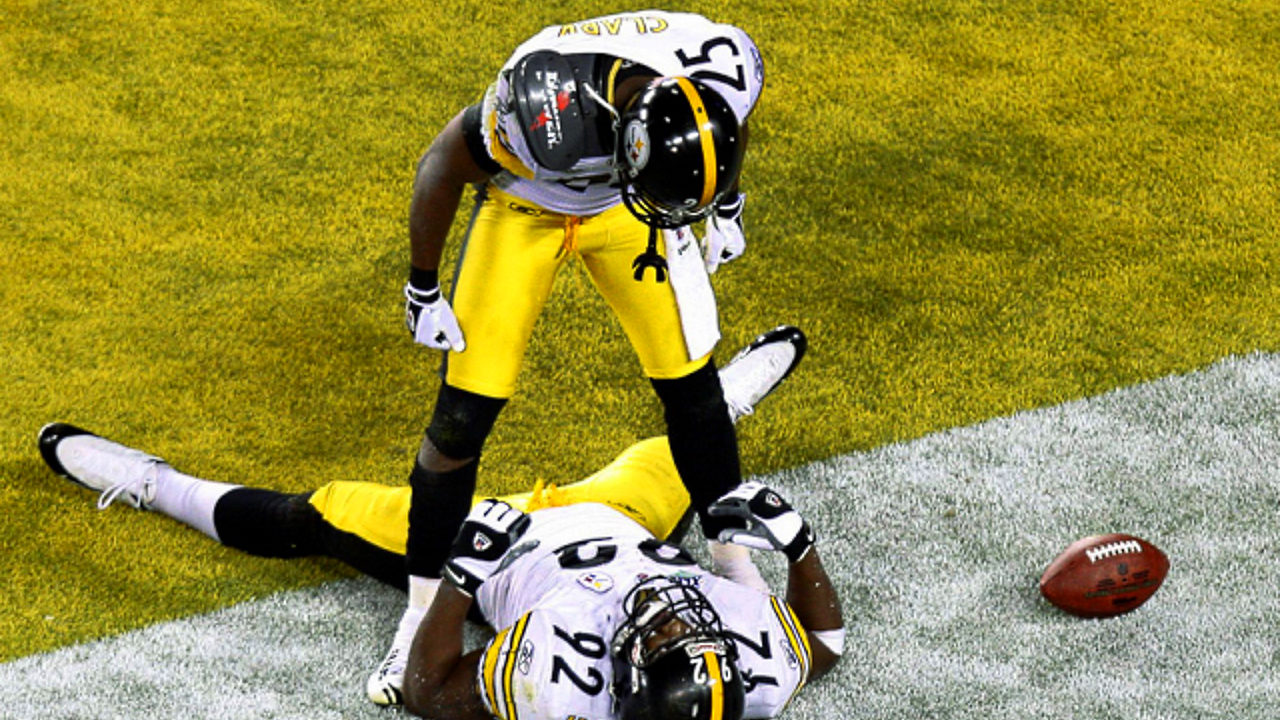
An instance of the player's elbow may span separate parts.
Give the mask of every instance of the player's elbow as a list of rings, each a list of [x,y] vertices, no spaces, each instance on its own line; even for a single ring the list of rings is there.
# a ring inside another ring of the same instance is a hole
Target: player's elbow
[[[841,659],[843,651],[844,629],[840,628],[809,633],[809,641],[811,652],[811,664],[809,677],[810,681],[820,678],[836,666]]]
[[[414,716],[426,718],[435,717],[440,717],[441,694],[438,688],[433,686],[420,674],[410,671],[405,674],[402,690],[404,710]]]
[[[812,647],[812,663],[809,678],[810,681],[816,680],[826,674],[838,664],[842,656],[832,651],[820,643],[815,643]]]

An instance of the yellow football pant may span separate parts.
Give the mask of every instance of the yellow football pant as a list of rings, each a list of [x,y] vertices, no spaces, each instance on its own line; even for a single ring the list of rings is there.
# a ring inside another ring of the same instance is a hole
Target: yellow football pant
[[[537,208],[490,185],[474,215],[460,254],[450,301],[466,340],[465,352],[448,352],[444,378],[451,386],[489,397],[508,398],[514,394],[516,380],[535,322],[551,292],[556,273],[571,255],[580,257],[594,285],[616,314],[648,377],[660,379],[681,378],[702,366],[706,357],[689,359],[676,300],[670,282],[656,283],[652,269],[639,281],[634,280],[632,262],[646,247],[649,230],[622,205],[592,217],[567,216]],[[657,249],[666,254],[660,234]]]
[[[656,437],[634,444],[603,469],[583,480],[563,487],[539,483],[532,491],[500,497],[523,511],[586,502],[596,502],[611,506],[638,522],[660,539],[665,539],[674,529],[689,505],[689,497],[678,475],[665,437]],[[412,491],[409,486],[389,486],[377,483],[340,481],[327,484],[311,495],[310,502],[328,523],[341,531],[350,533],[384,550],[403,555],[406,550],[409,508]],[[476,496],[472,502],[479,502],[485,496]]]

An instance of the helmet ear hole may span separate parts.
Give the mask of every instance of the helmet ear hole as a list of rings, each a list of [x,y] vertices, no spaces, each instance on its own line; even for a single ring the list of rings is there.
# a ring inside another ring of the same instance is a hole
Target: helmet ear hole
[[[676,228],[703,219],[714,209],[716,202],[735,187],[741,170],[745,147],[741,124],[725,99],[700,80],[684,77],[663,77],[653,81],[633,98],[621,118],[615,157],[622,185],[622,199],[637,218],[655,227]]]

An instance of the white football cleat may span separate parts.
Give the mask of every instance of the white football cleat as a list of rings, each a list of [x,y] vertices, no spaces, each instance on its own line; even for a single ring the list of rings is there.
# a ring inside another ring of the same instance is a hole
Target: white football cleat
[[[725,399],[734,422],[747,415],[752,414],[756,405],[779,385],[797,367],[807,348],[807,339],[797,327],[783,325],[762,334],[733,358],[719,373]]]
[[[427,607],[408,607],[403,615],[391,646],[379,667],[369,677],[366,684],[367,695],[372,702],[380,706],[393,707],[403,705],[403,682],[410,648],[418,627],[426,613]]]
[[[50,423],[41,428],[38,437],[38,446],[44,460],[55,473],[91,490],[101,493],[97,504],[99,509],[104,509],[119,499],[134,508],[148,510],[155,497],[158,472],[165,463],[159,458],[98,436],[84,429],[65,423]]]

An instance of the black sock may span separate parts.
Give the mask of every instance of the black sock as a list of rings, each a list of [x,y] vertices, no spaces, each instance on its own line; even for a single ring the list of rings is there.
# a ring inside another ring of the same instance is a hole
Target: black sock
[[[737,486],[742,481],[736,436],[714,363],[708,362],[702,368],[683,378],[671,380],[651,380],[664,405],[670,447],[676,467],[691,498],[691,506],[697,512],[706,538],[715,538],[719,530],[731,525],[723,519],[710,517],[705,510],[711,503]]]
[[[318,553],[314,524],[319,518],[319,514],[307,501],[310,494],[294,495],[261,489],[241,487],[231,490],[221,497],[215,506],[213,515],[215,528],[223,544],[257,556],[280,558],[300,557]]]
[[[476,482],[478,463],[477,458],[454,470],[443,472],[430,471],[417,462],[409,478],[413,491],[409,515],[409,528],[405,568],[409,575],[438,578],[459,529],[470,509]]]
[[[383,549],[351,533],[340,531],[325,520],[322,515],[309,501],[311,493],[293,495],[253,488],[238,488],[225,493],[214,508],[215,527],[223,544],[259,557],[296,558],[315,555],[336,559],[363,573],[402,590],[407,588],[404,557],[400,554]]]

